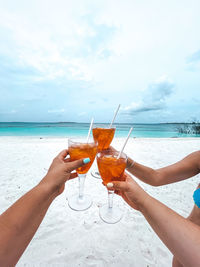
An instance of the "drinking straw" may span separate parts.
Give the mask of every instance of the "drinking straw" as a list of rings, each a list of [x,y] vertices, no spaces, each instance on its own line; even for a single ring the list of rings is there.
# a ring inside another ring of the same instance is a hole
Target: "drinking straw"
[[[132,126],[130,129],[127,137],[121,150],[117,158],[118,160],[120,158],[123,151],[127,143],[131,133],[133,129]]]
[[[88,130],[87,143],[88,143],[90,135],[91,130],[93,125],[94,118],[92,118],[91,121],[89,131]]]
[[[120,104],[119,104],[117,109],[115,113],[112,121],[110,125],[110,129],[112,127],[112,123],[113,124],[119,110],[120,106]]]

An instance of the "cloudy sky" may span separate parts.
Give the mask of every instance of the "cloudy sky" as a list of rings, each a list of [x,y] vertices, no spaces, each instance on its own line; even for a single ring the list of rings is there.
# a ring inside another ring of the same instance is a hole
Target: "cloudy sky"
[[[111,122],[115,109],[121,104],[120,114],[117,118],[117,122],[179,122],[200,119],[200,4],[199,0],[100,0],[17,0],[0,0],[0,121],[34,121],[38,122],[61,121],[89,122],[93,115],[96,122]]]

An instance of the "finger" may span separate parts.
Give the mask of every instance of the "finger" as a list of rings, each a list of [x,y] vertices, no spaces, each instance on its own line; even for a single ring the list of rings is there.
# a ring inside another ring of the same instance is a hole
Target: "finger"
[[[111,190],[115,190],[119,191],[118,190],[122,191],[126,191],[127,189],[127,183],[125,182],[116,182],[118,181],[114,182],[114,180],[112,183],[108,183],[107,186],[108,189]]]
[[[56,156],[59,158],[63,160],[65,159],[65,158],[68,154],[69,153],[67,149],[66,149],[62,151]]]
[[[67,159],[64,159],[65,164],[66,163],[71,161],[71,159],[69,158],[65,158]]]
[[[129,174],[125,173],[124,172],[125,181],[130,184],[134,185],[139,186],[138,184]]]
[[[126,171],[123,175],[124,180],[129,182],[130,181],[134,180],[133,179],[130,175],[130,173],[129,175]]]
[[[115,190],[114,193],[120,196],[121,196],[121,192],[119,190]]]
[[[84,158],[86,159],[75,160],[77,161],[68,162],[68,171],[70,172],[86,164],[90,162],[90,158]]]
[[[79,176],[78,175],[75,171],[74,173],[71,173],[69,178],[68,179],[68,180],[73,179]]]
[[[116,149],[111,146],[109,146],[108,150],[112,152],[118,152]]]

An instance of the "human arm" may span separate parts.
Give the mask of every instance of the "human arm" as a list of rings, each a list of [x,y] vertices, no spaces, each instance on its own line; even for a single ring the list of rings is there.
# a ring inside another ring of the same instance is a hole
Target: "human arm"
[[[142,181],[148,184],[155,186],[159,186],[176,182],[184,180],[197,174],[200,172],[200,151],[197,151],[190,154],[181,160],[171,165],[162,168],[156,169],[151,168],[143,165],[139,163],[135,162],[129,157],[128,156],[127,165],[127,171],[128,171],[136,177],[140,179]]]
[[[200,227],[182,217],[172,210],[160,202],[149,195],[126,173],[126,182],[113,182],[111,185],[107,184],[108,189],[114,189],[117,194],[121,195],[128,204],[135,209],[139,210],[144,216],[153,229],[162,241],[174,255],[179,261],[183,266],[194,267],[198,266],[200,261],[200,256],[199,252],[200,248]]]
[[[84,164],[83,160],[74,161],[69,163],[69,159],[65,159],[69,151],[64,150],[54,159],[47,174],[40,183],[18,200],[0,216],[0,266],[15,266],[15,265],[26,248],[37,230],[53,200],[64,190],[64,185],[67,180],[77,177],[77,173],[71,173],[71,171],[83,165]]]

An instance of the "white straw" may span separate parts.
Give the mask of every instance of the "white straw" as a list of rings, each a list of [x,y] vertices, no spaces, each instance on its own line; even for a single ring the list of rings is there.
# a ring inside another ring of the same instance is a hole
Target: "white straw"
[[[127,137],[121,150],[117,158],[118,160],[120,158],[123,151],[127,143],[131,133],[133,129],[132,126],[130,129]]]
[[[88,130],[87,143],[88,143],[90,135],[91,130],[93,125],[94,118],[92,118],[91,121],[89,131]]]
[[[110,129],[111,128],[113,123],[114,123],[116,117],[120,107],[120,104],[119,104],[117,109],[115,113],[112,121],[110,125]]]

